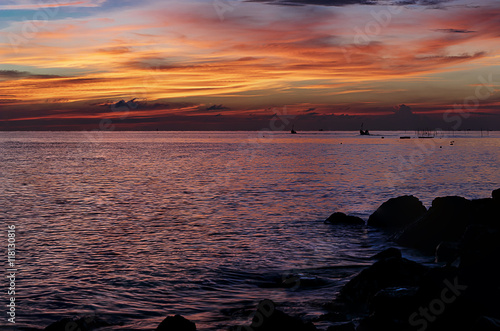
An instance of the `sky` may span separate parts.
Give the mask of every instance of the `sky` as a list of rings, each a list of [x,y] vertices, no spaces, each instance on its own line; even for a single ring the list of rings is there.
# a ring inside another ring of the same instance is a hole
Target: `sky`
[[[0,5],[0,130],[230,130],[289,129],[291,125],[304,130],[357,130],[362,122],[369,129],[413,129],[427,127],[460,130],[485,128],[500,130],[500,0],[465,1],[457,0],[196,0],[170,1],[148,0],[1,0]]]

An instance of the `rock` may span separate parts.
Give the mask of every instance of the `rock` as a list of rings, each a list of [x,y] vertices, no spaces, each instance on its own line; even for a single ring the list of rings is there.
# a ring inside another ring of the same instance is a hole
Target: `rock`
[[[336,312],[331,312],[322,315],[315,319],[315,321],[321,321],[340,322],[345,322],[348,320],[346,315],[344,313]]]
[[[458,279],[458,269],[455,267],[444,266],[446,267],[442,267],[432,268],[427,271],[422,278],[418,288],[418,297],[421,298],[422,304],[427,304],[434,299],[439,298],[442,291],[446,286],[445,280],[447,280],[452,283],[453,283],[456,278],[459,284],[463,284],[462,279]]]
[[[453,263],[459,256],[459,246],[457,242],[450,242],[442,241],[436,248],[435,258],[435,262],[445,262],[449,264]]]
[[[380,260],[393,257],[396,258],[401,258],[402,256],[401,250],[400,250],[397,248],[391,247],[371,257],[370,259],[379,260]]]
[[[396,287],[384,289],[378,292],[373,299],[370,305],[370,309],[371,313],[369,317],[363,320],[358,330],[367,330],[371,331],[386,330],[396,331],[411,330],[411,326],[409,325],[408,318],[418,307],[417,291],[417,287],[406,288]]]
[[[493,200],[495,200],[497,203],[500,202],[500,188],[498,189],[497,189],[492,192],[492,196]]]
[[[488,297],[492,296],[494,292],[500,292],[498,285],[498,279],[500,279],[500,230],[495,229],[482,225],[473,224],[467,228],[459,245],[460,249],[460,260],[459,269],[462,275],[472,284],[477,284],[482,288],[475,291],[478,293],[483,293],[485,297],[483,301],[486,302]],[[498,302],[492,297],[490,305],[498,305]]]
[[[78,318],[64,318],[56,322],[51,324],[44,329],[44,331],[65,331],[70,330],[89,331],[97,329],[106,326],[110,326],[111,324],[104,320],[94,315],[91,315]]]
[[[331,326],[326,330],[329,331],[355,331],[355,327],[354,323],[350,322],[346,323],[340,324],[337,325]]]
[[[473,327],[472,331],[496,331],[500,330],[500,320],[484,316],[481,316],[475,323]]]
[[[303,288],[310,288],[323,286],[328,283],[325,280],[318,277],[304,274],[300,273],[292,273],[294,274],[284,275],[282,276],[282,280],[278,287],[290,288],[294,289]]]
[[[406,325],[401,323],[396,320],[390,321],[379,320],[376,316],[370,316],[361,320],[359,325],[356,329],[356,331],[412,331],[419,330],[414,328],[409,330]]]
[[[295,290],[298,289],[311,288],[324,286],[328,284],[328,280],[312,275],[304,273],[296,272],[292,272],[288,273],[276,275],[265,276],[267,277],[262,276],[260,281],[256,285],[262,288],[290,288]]]
[[[500,229],[500,203],[491,198],[485,199],[477,199],[471,201],[471,224],[479,224],[484,225],[495,228]]]
[[[382,204],[369,218],[367,224],[370,226],[387,228],[401,228],[410,224],[417,220],[420,217],[427,211],[424,205],[419,200],[419,199],[413,196],[400,196],[402,197],[392,198]]]
[[[418,308],[410,316],[410,324],[414,324],[426,325],[426,331],[457,330],[469,331],[475,321],[479,316],[481,308],[475,302],[471,296],[474,291],[469,283],[464,279],[459,271],[456,267],[444,267],[440,268],[432,268],[424,277],[419,287],[417,295],[419,299]]]
[[[243,331],[245,328],[255,331],[314,331],[318,329],[311,323],[304,323],[301,319],[287,315],[287,314],[277,309],[275,303],[270,300],[264,300],[259,303],[257,310],[254,316],[250,327],[242,327]]]
[[[65,331],[67,327],[68,329],[72,327],[74,324],[75,328],[79,327],[75,320],[70,318],[64,318],[60,320],[51,324],[44,329],[44,331]],[[86,331],[89,329],[82,329]]]
[[[488,268],[492,267],[496,269],[499,264],[500,266],[500,230],[495,229],[482,225],[476,225],[476,224],[468,226],[459,244],[461,257],[460,268],[469,267],[478,268],[482,266]]]
[[[335,212],[329,217],[323,222],[325,223],[332,224],[336,224],[357,225],[364,225],[365,221],[359,217],[354,216],[350,215],[346,215],[345,213],[339,212]]]
[[[399,319],[406,322],[411,313],[417,308],[418,301],[417,298],[418,287],[389,287],[377,292],[370,304],[370,310],[372,315],[376,315],[380,319]]]
[[[400,245],[419,249],[430,254],[434,254],[436,248],[439,243],[443,241],[459,241],[466,228],[471,222],[471,201],[461,197],[452,196],[454,197],[443,197],[434,199],[431,208],[420,218],[415,222],[405,228],[403,232],[396,236],[396,242]]]
[[[388,258],[376,262],[371,266],[363,270],[346,284],[341,290],[339,294],[338,299],[345,303],[353,309],[366,310],[371,299],[381,290],[388,287],[408,287],[417,286],[428,269],[428,268],[418,263],[402,258]]]
[[[174,315],[176,316],[169,316],[164,319],[159,325],[156,329],[156,331],[196,331],[196,324],[179,315]]]

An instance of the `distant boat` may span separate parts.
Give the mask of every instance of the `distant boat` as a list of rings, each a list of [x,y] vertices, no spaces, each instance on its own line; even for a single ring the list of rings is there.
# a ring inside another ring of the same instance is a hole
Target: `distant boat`
[[[409,136],[400,136],[400,139],[411,139],[411,137]]]
[[[370,135],[369,130],[363,130],[363,122],[361,125],[360,131],[360,135]]]
[[[294,125],[292,125],[291,134],[297,134],[297,133],[294,129]]]

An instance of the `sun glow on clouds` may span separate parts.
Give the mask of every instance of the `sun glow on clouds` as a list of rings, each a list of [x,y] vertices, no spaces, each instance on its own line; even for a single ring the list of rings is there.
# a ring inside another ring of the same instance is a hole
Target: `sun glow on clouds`
[[[451,105],[472,93],[479,74],[497,71],[500,7],[497,2],[481,1],[474,7],[464,5],[458,1],[440,4],[446,9],[414,6],[283,6],[252,2],[233,2],[221,19],[212,1],[149,1],[144,4],[114,5],[115,1],[89,0],[76,1],[45,1],[42,7],[58,6],[61,11],[83,6],[89,9],[85,17],[55,19],[44,22],[28,22],[35,25],[26,41],[12,48],[7,37],[13,34],[23,36],[27,22],[16,20],[0,31],[2,64],[0,68],[0,112],[4,112],[3,118],[20,120],[12,110],[21,107],[32,109],[35,115],[28,118],[55,118],[61,115],[41,106],[47,104],[66,104],[69,118],[88,118],[99,114],[86,114],[89,105],[110,100],[137,99],[145,103],[186,102],[198,106],[194,108],[179,107],[179,114],[206,114],[205,103],[223,104],[233,110],[224,114],[238,115],[278,105],[304,105],[314,100],[315,106],[333,112],[353,104],[347,113],[383,114],[395,104],[412,103],[429,112],[437,103]],[[0,6],[2,10],[22,9],[43,10],[36,1],[16,1]],[[145,112],[133,112],[129,116],[155,118],[170,111],[166,108]],[[494,111],[498,97],[493,97],[482,104],[493,108],[481,111]],[[456,74],[467,77],[457,84]],[[300,113],[302,106],[289,108]],[[91,10],[105,5],[107,10]]]

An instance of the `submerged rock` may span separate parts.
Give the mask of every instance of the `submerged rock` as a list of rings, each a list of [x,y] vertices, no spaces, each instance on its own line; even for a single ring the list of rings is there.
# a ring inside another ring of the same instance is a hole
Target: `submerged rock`
[[[427,210],[423,204],[421,203],[419,199],[413,196],[400,196],[402,197],[392,198],[382,204],[369,218],[367,224],[370,226],[388,228],[400,228],[412,223],[424,214]]]
[[[365,221],[359,217],[354,216],[350,215],[346,215],[345,213],[339,212],[335,212],[324,221],[324,223],[333,224],[357,225],[364,225]]]
[[[156,329],[156,331],[196,331],[196,324],[183,317],[179,315],[174,315],[176,316],[169,316],[164,319]]]

